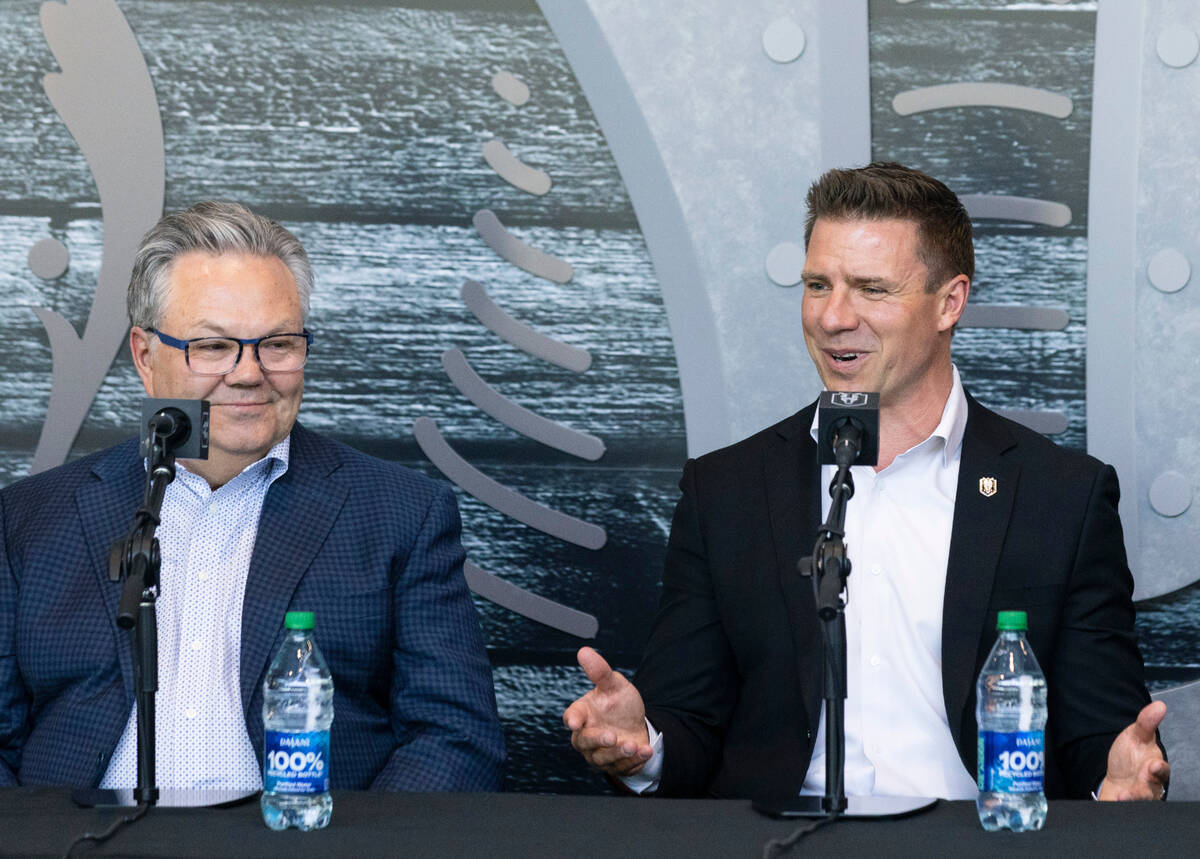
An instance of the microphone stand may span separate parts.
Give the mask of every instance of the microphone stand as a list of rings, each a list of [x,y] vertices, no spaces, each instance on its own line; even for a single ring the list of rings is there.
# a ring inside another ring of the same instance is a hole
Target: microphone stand
[[[155,696],[158,686],[158,662],[156,600],[159,583],[160,559],[159,545],[154,533],[157,528],[166,487],[175,477],[175,447],[180,434],[176,420],[159,413],[149,423],[147,478],[143,504],[135,513],[133,528],[128,536],[114,543],[110,552],[109,575],[112,581],[124,580],[116,621],[121,628],[134,630],[133,661],[137,709],[138,777],[134,798],[140,804],[155,805],[160,797],[155,781]]]
[[[844,781],[845,731],[844,709],[847,692],[845,603],[841,597],[852,568],[844,544],[844,527],[847,501],[853,496],[854,488],[850,467],[858,451],[843,445],[835,445],[838,469],[830,488],[831,504],[828,519],[820,528],[812,556],[801,559],[799,566],[801,573],[812,577],[818,617],[821,621],[824,661],[823,689],[826,717],[826,786],[821,808],[829,817],[836,817],[847,809]]]

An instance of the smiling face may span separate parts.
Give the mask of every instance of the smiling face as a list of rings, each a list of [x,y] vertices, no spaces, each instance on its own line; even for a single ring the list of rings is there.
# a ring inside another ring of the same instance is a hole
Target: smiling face
[[[207,399],[211,401],[210,460],[188,462],[189,469],[202,475],[214,486],[222,485],[250,464],[258,460],[290,433],[300,406],[304,381],[303,370],[265,373],[254,358],[253,347],[247,346],[234,370],[223,376],[203,376],[190,372],[183,351],[165,345],[151,333],[135,325],[130,334],[130,349],[147,394],[152,397]],[[301,332],[304,321],[295,279],[281,259],[243,254],[218,255],[192,251],[176,259],[170,271],[167,292],[157,325],[163,333],[184,340],[206,337],[258,338],[273,334]]]
[[[929,271],[920,258],[916,223],[898,219],[862,220],[831,220],[818,217],[809,240],[803,277],[802,321],[806,345],[825,387],[833,391],[879,391],[881,408],[913,416],[940,415],[953,382],[950,348],[951,331],[965,306],[970,283],[966,275],[958,275],[927,291]]]

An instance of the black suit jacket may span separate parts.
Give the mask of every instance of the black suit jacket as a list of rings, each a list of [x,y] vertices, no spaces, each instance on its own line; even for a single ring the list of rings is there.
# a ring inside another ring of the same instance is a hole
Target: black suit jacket
[[[822,488],[816,447],[810,435],[814,405],[753,437],[686,463],[668,547],[659,612],[635,681],[647,704],[648,719],[663,733],[664,768],[658,794],[727,796],[794,795],[805,779],[821,709],[822,651],[811,581],[796,572],[797,559],[811,552],[820,520]],[[950,729],[967,772],[976,773],[975,680],[993,643],[997,611],[1023,608],[1029,615],[1029,639],[1047,678],[1049,698],[1046,789],[1050,797],[1086,797],[1104,775],[1110,743],[1148,701],[1133,624],[1132,587],[1117,510],[1119,490],[1114,470],[1089,456],[1057,447],[1043,437],[984,408],[969,397],[945,586],[942,643],[943,690]],[[979,480],[995,477],[996,493],[984,496]]]

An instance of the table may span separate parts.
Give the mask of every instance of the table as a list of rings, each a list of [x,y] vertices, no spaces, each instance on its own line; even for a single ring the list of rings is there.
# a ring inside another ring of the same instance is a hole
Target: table
[[[262,823],[257,801],[222,809],[153,808],[145,818],[119,831],[105,845],[81,845],[72,855],[207,857],[263,856],[280,857],[372,856],[595,857],[758,857],[766,840],[787,835],[798,823],[761,817],[743,800],[677,800],[518,794],[381,794],[335,791],[331,827],[311,833],[269,831]],[[1046,829],[1038,833],[985,833],[979,827],[973,802],[941,802],[929,812],[897,821],[838,821],[807,836],[787,855],[894,856],[1083,856],[1193,855],[1200,847],[1200,803],[1178,802],[1126,804],[1051,801]],[[72,804],[68,788],[0,788],[0,856],[60,856],[76,835],[105,828],[121,812],[111,809],[79,809]]]

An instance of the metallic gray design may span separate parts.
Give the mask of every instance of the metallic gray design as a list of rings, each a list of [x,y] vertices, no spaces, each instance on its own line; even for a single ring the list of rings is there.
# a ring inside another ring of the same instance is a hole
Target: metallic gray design
[[[722,395],[725,377],[713,308],[697,285],[705,283],[678,196],[654,137],[592,8],[575,0],[538,0],[538,5],[562,47],[606,139],[623,178],[654,265],[674,337],[689,453],[704,452],[729,444],[730,411]]]
[[[1024,110],[1063,119],[1070,115],[1073,109],[1073,103],[1070,97],[1042,89],[1012,84],[977,82],[959,82],[909,90],[898,94],[893,99],[893,110],[900,115],[908,115],[919,112],[958,107],[995,107]]]
[[[588,549],[599,550],[606,542],[606,531],[600,527],[544,506],[486,476],[467,462],[446,442],[434,420],[422,416],[413,423],[413,434],[425,456],[449,479],[471,495],[500,512],[543,532]]]
[[[1188,66],[1193,62],[1200,51],[1200,41],[1194,31],[1180,26],[1176,24],[1165,29],[1160,34],[1156,43],[1156,52],[1160,60],[1169,67],[1180,68]]]
[[[31,271],[40,278],[48,280],[58,278],[66,272],[69,266],[70,258],[69,249],[59,240],[52,238],[47,238],[39,241],[32,246],[28,255],[28,264]]]
[[[1046,435],[1052,435],[1064,432],[1068,426],[1068,418],[1063,412],[1026,409],[997,409],[1000,414],[1037,432]]]
[[[552,183],[549,174],[544,171],[530,166],[521,161],[499,140],[492,140],[483,144],[482,151],[485,160],[500,177],[522,191],[539,196],[549,193]]]
[[[985,328],[1004,328],[1052,331],[1065,329],[1070,321],[1068,313],[1061,308],[973,304],[969,302],[959,322],[960,327]]]
[[[1114,466],[1121,483],[1120,517],[1135,578],[1135,598],[1144,599],[1165,593],[1194,581],[1188,565],[1167,564],[1138,569],[1143,550],[1139,537],[1140,524],[1135,417],[1135,332],[1136,306],[1133,274],[1138,268],[1136,247],[1140,137],[1130,126],[1140,114],[1145,4],[1100,3],[1097,10],[1088,202],[1086,374],[1087,452]]]
[[[90,313],[81,339],[72,323],[50,308],[36,308],[50,340],[53,365],[50,401],[31,468],[33,474],[63,463],[127,331],[125,292],[137,243],[162,213],[165,180],[162,126],[152,81],[132,31],[114,0],[68,0],[68,3],[43,2],[40,11],[43,32],[62,72],[44,75],[44,90],[86,158],[99,194],[104,222],[102,261]]]
[[[1166,293],[1176,293],[1189,283],[1191,271],[1190,263],[1186,256],[1174,248],[1164,248],[1153,254],[1147,266],[1147,277],[1151,285],[1160,291]]]
[[[573,277],[573,267],[565,261],[528,245],[515,237],[507,230],[491,210],[483,209],[476,213],[472,222],[482,238],[497,254],[514,265],[536,276],[558,283],[568,283]]]
[[[1182,515],[1191,505],[1193,494],[1190,480],[1179,472],[1171,470],[1158,475],[1152,483],[1148,495],[1149,503],[1156,513],[1165,517],[1172,518]]]
[[[782,17],[771,22],[764,31],[762,37],[762,45],[765,53],[774,62],[784,64],[795,61],[803,53],[806,43],[806,37],[803,29],[790,18]]]
[[[526,84],[509,72],[505,71],[500,71],[492,77],[491,84],[496,93],[515,106],[523,106],[530,99],[530,90]]]
[[[525,352],[561,367],[579,373],[587,371],[591,365],[592,358],[587,350],[557,341],[510,316],[493,302],[487,294],[483,284],[467,279],[461,289],[461,296],[465,304],[482,324],[498,336]]]
[[[960,199],[972,218],[1009,220],[1040,224],[1056,227],[1062,227],[1071,223],[1072,215],[1070,208],[1064,204],[1035,198],[989,194],[961,194]]]
[[[474,370],[461,350],[453,347],[442,354],[443,366],[448,376],[462,394],[476,406],[505,425],[527,437],[577,457],[591,461],[600,459],[605,451],[605,444],[598,437],[563,426],[509,400],[486,383]]]
[[[818,62],[821,93],[819,130],[820,138],[820,171],[842,167],[865,164],[871,161],[871,130],[868,3],[843,0],[819,0]]]
[[[464,564],[463,571],[468,585],[474,593],[494,603],[542,624],[581,638],[594,638],[599,626],[597,618],[593,615],[573,609],[521,588],[488,571],[484,570],[468,560]]]

